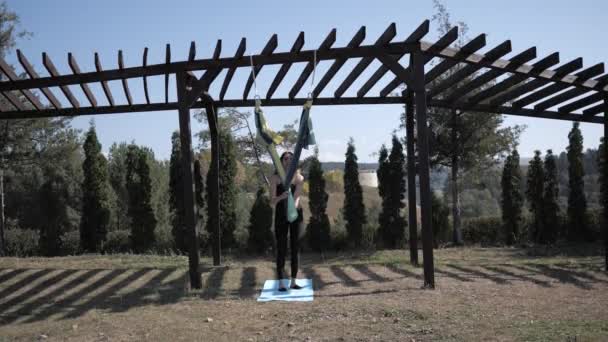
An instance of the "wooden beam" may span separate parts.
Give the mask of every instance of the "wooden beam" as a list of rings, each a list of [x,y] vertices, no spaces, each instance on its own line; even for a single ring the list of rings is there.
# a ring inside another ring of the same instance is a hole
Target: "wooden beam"
[[[483,67],[480,65],[471,64],[463,67],[457,71],[440,83],[432,87],[428,92],[428,96],[432,98],[444,91],[451,88],[455,85],[476,72]],[[507,40],[489,51],[484,57],[486,61],[493,61],[497,60],[511,51],[511,42]]]
[[[551,81],[559,84],[578,87],[589,90],[608,91],[608,86],[601,85],[596,81],[574,75],[559,76],[552,70],[547,70],[540,72],[532,72],[532,66],[526,64],[518,66],[510,65],[508,61],[502,60],[497,60],[491,63],[484,60],[484,55],[474,54],[461,61],[465,63],[474,65],[479,63],[483,67],[491,69],[504,71],[522,75]],[[446,48],[440,52],[432,54],[438,57],[449,58],[455,58],[458,49]],[[430,44],[426,43],[422,43],[423,49]]]
[[[402,83],[404,83],[409,86],[414,82],[412,75],[407,69],[403,67],[400,63],[389,56],[378,56],[378,58],[383,65],[384,65],[396,75]]]
[[[46,77],[33,80],[25,79],[12,82],[0,82],[0,91],[16,90],[77,84],[116,80],[149,76],[163,75],[167,73],[174,73],[182,71],[204,70],[217,68],[250,67],[249,55],[242,58],[224,57],[217,60],[209,59],[200,59],[192,61],[173,62],[169,65],[161,64],[149,65],[146,69],[140,66],[121,69],[107,70],[101,73],[95,72],[89,72],[78,75],[64,75],[56,77]],[[317,60],[322,61],[343,58],[353,58],[374,57],[380,54],[396,55],[402,53],[407,53],[419,47],[419,43],[413,44],[397,42],[379,48],[372,45],[362,46],[353,48],[343,47],[330,49],[324,52],[317,51]],[[252,56],[256,64],[271,65],[282,64],[286,62],[298,63],[311,61],[316,50],[307,50],[295,55],[288,52],[277,53],[266,56],[256,55]]]
[[[196,230],[197,223],[194,180],[193,175],[193,162],[192,143],[190,119],[190,108],[184,104],[184,99],[187,91],[186,88],[185,73],[178,73],[176,76],[177,94],[179,106],[179,125],[182,168],[182,188],[185,216],[185,223],[189,245],[189,272],[191,288],[196,289],[202,288],[202,281],[199,269],[199,249]]]
[[[443,36],[434,44],[428,49],[440,50],[445,48],[455,41],[458,37],[458,28],[454,27]],[[402,82],[396,77],[383,88],[380,92],[380,96],[386,96],[398,87]],[[425,55],[424,62],[427,63],[433,58],[431,55]],[[409,73],[409,66],[408,71]]]
[[[522,82],[527,78],[521,75],[512,75],[504,80],[474,95],[468,99],[468,103],[475,104],[484,101],[512,87],[513,86]],[[533,69],[536,71],[541,71],[549,68],[559,63],[559,53],[556,52],[540,60],[533,64]]]
[[[188,61],[190,62],[194,60],[195,60],[196,54],[196,45],[194,41],[191,41],[190,47],[189,50]]]
[[[534,79],[514,88],[508,90],[502,94],[490,100],[490,105],[499,106],[522,95],[535,90],[551,82],[551,81],[543,79]],[[582,58],[577,58],[555,69],[554,73],[560,77],[568,74],[582,68]]]
[[[131,105],[133,104],[132,99],[128,85],[127,79],[122,78],[122,84],[125,94],[128,104]],[[118,61],[119,69],[123,69],[124,68],[124,64],[122,50],[118,50]]]
[[[310,75],[315,69],[319,61],[313,55],[313,60],[309,61],[303,70],[288,94],[289,98],[294,98],[300,90]],[[336,29],[332,29],[328,35],[320,45],[317,51],[325,51],[329,49],[334,43],[336,39]]]
[[[498,77],[507,71],[496,69],[491,69],[462,86],[453,91],[446,99],[448,101],[457,101],[462,97]],[[536,48],[532,47],[515,56],[509,60],[509,64],[515,67],[522,65],[536,57]]]
[[[107,106],[72,108],[33,110],[2,112],[0,119],[15,119],[47,117],[117,114],[144,112],[178,110],[179,106],[177,102],[168,103],[160,102],[151,104],[117,105],[113,107]],[[482,104],[471,107],[464,103],[448,103],[443,100],[436,100],[430,99],[427,104],[432,107],[463,110],[467,109],[475,112],[503,114],[530,117],[603,124],[603,117],[592,116],[586,117],[580,114],[562,113],[551,111],[538,112],[528,108],[515,108],[508,106],[493,106]],[[403,106],[403,97],[343,97],[339,98],[329,97],[315,99],[315,105],[367,105],[390,104]],[[282,98],[267,100],[262,98],[262,105],[267,107],[276,106],[282,107],[301,106],[306,102],[308,98]],[[253,107],[255,103],[254,99],[243,100],[239,99],[216,101],[216,107]],[[204,108],[204,101],[198,101],[193,104],[192,108]]]
[[[340,58],[335,60],[327,71],[322,78],[315,87],[313,91],[313,98],[317,98],[319,95],[328,84],[338,71],[340,70],[347,60],[347,58]],[[366,30],[365,26],[362,26],[353,37],[347,45],[347,47],[357,47],[362,43],[365,38],[366,34]]]
[[[583,116],[588,117],[592,117],[600,113],[604,113],[608,111],[608,107],[605,103],[601,103],[593,107],[587,109],[583,111]]]
[[[228,71],[225,78],[221,88],[219,100],[223,100],[228,87],[233,77],[236,70],[236,66],[232,66]],[[234,60],[238,60],[242,58],[246,49],[246,38],[242,38],[236,52],[234,57],[233,58]]]
[[[42,55],[43,60],[43,64],[51,76],[55,78],[59,77],[60,75],[57,70],[49,56],[44,51]],[[79,103],[73,95],[71,91],[67,85],[64,85],[59,87],[63,93],[74,108],[78,108],[80,107]]]
[[[415,146],[416,142],[415,140],[414,95],[412,91],[408,89],[404,94],[406,106],[405,110],[406,120],[406,131],[407,167],[408,189],[407,187],[408,199],[408,217],[409,235],[410,261],[413,266],[418,266],[418,252],[417,239],[418,241],[417,226],[416,183],[416,169]]]
[[[6,75],[10,82],[13,82],[19,79],[19,78],[14,72],[11,66],[6,63],[1,57],[0,59],[0,68],[5,75]],[[40,102],[36,96],[29,90],[21,90],[21,92],[25,97],[32,105],[34,108],[39,110],[45,108]]]
[[[221,68],[211,69],[207,70],[203,76],[199,80],[204,91],[208,90],[212,82],[218,77],[222,70]],[[213,54],[213,58],[217,60],[220,58],[221,53],[222,41],[218,40]]]
[[[550,108],[572,99],[585,94],[589,92],[583,89],[577,88],[572,88],[567,91],[554,96],[535,105],[534,108],[536,110],[542,111]],[[597,78],[597,80],[604,83],[608,83],[608,75],[604,75],[604,76]],[[597,92],[596,92],[596,94],[602,94]]]
[[[460,58],[465,58],[469,55],[475,53],[486,45],[486,34],[480,34],[475,38],[471,40],[466,44],[459,50]],[[425,81],[427,84],[431,82],[454,66],[459,63],[455,60],[445,59],[438,64],[425,74]]]
[[[145,75],[143,76],[143,80],[144,92],[147,105],[148,104],[150,104],[149,91],[148,93],[147,79]],[[143,54],[143,60],[142,65],[144,69],[147,67],[147,61],[148,51],[148,47],[145,47]]]
[[[581,108],[591,105],[599,101],[603,100],[604,94],[600,93],[601,92],[597,92],[593,94],[577,100],[570,103],[564,106],[558,108],[558,112],[565,113],[570,113]]]
[[[222,45],[222,40],[220,39],[218,39],[216,43],[216,45],[214,51],[212,59],[217,60],[219,59],[221,55]]]
[[[110,106],[114,106],[114,100],[112,94],[108,85],[107,81],[102,81],[101,84],[106,97]],[[98,72],[102,72],[103,71],[99,56],[97,52],[95,52],[94,55],[95,67]]]
[[[357,64],[343,81],[334,93],[334,97],[341,97],[367,67],[372,63],[374,59],[370,57],[368,57],[360,60]],[[387,29],[383,33],[376,41],[373,46],[382,46],[388,44],[396,35],[396,27],[395,23],[391,23]]]
[[[521,108],[525,106],[543,99],[548,96],[556,93],[567,88],[572,85],[561,83],[554,83],[554,84],[539,90],[520,99],[514,102],[512,106]],[[602,62],[591,67],[579,72],[575,75],[577,79],[588,79],[603,73],[604,71],[604,66]]]
[[[434,289],[435,285],[434,270],[433,243],[431,190],[430,179],[429,140],[429,134],[427,118],[427,101],[424,73],[425,58],[421,52],[413,53],[412,78],[414,80],[412,90],[414,91],[417,129],[418,165],[421,211],[421,227],[423,250],[423,263],[424,287]]]
[[[371,89],[386,73],[389,69],[385,66],[381,65],[357,92],[357,97],[362,97],[366,95]],[[405,43],[419,43],[422,38],[429,32],[430,20],[426,20],[411,34],[406,38]],[[406,53],[402,53],[395,56],[396,60],[400,60]]]
[[[2,94],[6,99],[11,104],[18,110],[16,111],[24,111],[28,109],[23,105],[22,101],[12,92],[8,91],[6,92],[2,92]]]
[[[80,86],[92,107],[96,107],[97,105],[97,101],[90,89],[87,83],[81,83]],[[75,75],[77,75],[81,74],[81,72],[76,60],[72,53],[68,53],[68,63],[72,71]]]
[[[165,76],[165,103],[169,103],[169,77],[170,73],[166,73]],[[171,53],[170,44],[166,44],[166,54],[165,63],[170,66],[171,60]]]
[[[211,139],[211,163],[208,175],[209,183],[209,203],[206,205],[210,207],[210,216],[216,219],[209,222],[210,226],[214,228],[211,235],[211,240],[213,260],[213,265],[218,267],[221,263],[221,238],[220,205],[220,154],[218,120],[217,106],[212,103],[206,102],[205,108]]]
[[[249,77],[246,84],[243,95],[243,99],[247,99],[249,92],[254,81],[254,73],[256,78],[258,75],[265,63],[259,61],[252,57],[253,61],[253,73],[250,73]],[[267,56],[271,55],[278,45],[278,39],[277,34],[273,34],[273,36],[269,40],[261,52],[261,56]]]
[[[268,90],[266,97],[268,99],[270,99],[282,81],[289,70],[292,64],[288,62],[283,64],[275,76]],[[292,46],[290,50],[291,53],[298,53],[302,48],[304,44],[304,32],[300,32],[300,33]]]
[[[25,55],[17,48],[17,55],[19,62],[26,71],[30,78],[33,79],[39,78],[39,76],[31,64],[27,59]],[[55,108],[62,108],[61,104],[49,88],[40,88],[41,92],[45,95],[51,105]]]
[[[217,77],[221,71],[221,69],[210,69],[206,71],[204,75],[197,80],[196,75],[189,71],[186,72],[187,76],[191,78],[186,83],[192,82],[191,89],[186,96],[186,101],[189,106],[193,106],[192,105],[203,93],[207,92],[211,84]],[[218,40],[214,54],[214,58],[219,58],[221,49],[221,40]]]

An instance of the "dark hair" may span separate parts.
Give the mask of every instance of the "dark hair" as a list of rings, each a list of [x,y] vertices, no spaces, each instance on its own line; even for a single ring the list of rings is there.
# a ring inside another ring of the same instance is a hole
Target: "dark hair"
[[[284,158],[288,155],[291,155],[293,158],[293,153],[289,151],[286,151],[282,153],[280,157],[281,162],[282,162]]]
[[[294,154],[290,151],[286,151],[282,153],[280,157],[280,161],[283,162],[283,160],[287,155],[291,155],[293,158]],[[278,170],[277,172],[276,168],[274,174],[277,175],[278,175]]]

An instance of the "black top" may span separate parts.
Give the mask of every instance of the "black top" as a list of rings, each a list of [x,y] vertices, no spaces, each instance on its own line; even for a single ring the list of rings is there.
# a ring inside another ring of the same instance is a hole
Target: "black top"
[[[275,225],[287,222],[287,199],[283,199],[278,201],[275,208]],[[285,191],[282,183],[278,183],[276,187],[276,196],[279,196]],[[295,193],[296,185],[292,183],[290,187],[291,189],[292,195]],[[299,219],[301,219],[302,215],[302,208],[297,208]]]

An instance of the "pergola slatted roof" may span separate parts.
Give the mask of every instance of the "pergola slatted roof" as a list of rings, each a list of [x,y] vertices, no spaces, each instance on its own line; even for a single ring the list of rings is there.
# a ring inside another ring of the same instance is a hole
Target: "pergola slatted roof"
[[[227,69],[218,98],[218,105],[250,106],[253,75],[249,75],[241,99],[224,99],[237,68],[250,68],[250,58],[253,62],[256,76],[265,65],[281,65],[266,93],[264,105],[286,105],[285,100],[297,104],[304,100],[295,98],[313,72],[313,57],[316,52],[317,63],[328,60],[333,62],[314,89],[312,94],[317,103],[332,104],[397,103],[390,94],[405,82],[397,75],[383,87],[378,96],[370,96],[369,92],[391,68],[386,65],[399,62],[402,57],[420,47],[427,64],[433,57],[439,60],[425,75],[428,92],[429,105],[475,111],[486,110],[490,112],[596,122],[602,122],[594,116],[605,109],[601,103],[607,90],[608,76],[604,74],[603,62],[574,74],[570,74],[582,66],[582,59],[577,59],[553,69],[548,69],[559,63],[559,55],[555,53],[529,64],[536,56],[536,48],[530,48],[508,59],[501,58],[512,51],[510,41],[497,45],[484,54],[477,52],[486,46],[485,34],[480,34],[459,49],[450,47],[459,35],[455,28],[433,43],[420,41],[429,31],[429,22],[425,21],[402,42],[392,42],[397,34],[395,24],[391,24],[372,45],[362,45],[365,35],[365,26],[358,30],[346,47],[335,48],[336,30],[332,30],[316,50],[304,50],[304,32],[300,33],[288,52],[274,53],[278,46],[277,34],[272,36],[259,54],[245,55],[246,41],[242,39],[234,56],[221,58],[221,41],[217,42],[212,58],[197,60],[195,44],[191,44],[187,61],[171,61],[170,44],[166,45],[165,64],[147,65],[148,48],[144,50],[143,66],[139,67],[124,67],[122,50],[118,50],[118,68],[104,70],[97,53],[95,56],[95,72],[83,72],[72,54],[68,54],[68,62],[73,75],[60,75],[49,56],[43,52],[43,64],[49,73],[50,77],[40,77],[20,50],[17,58],[30,79],[19,79],[12,67],[0,60],[0,69],[8,80],[0,83],[0,91],[14,108],[2,108],[1,118],[24,116],[76,115],[132,111],[176,109],[178,104],[169,101],[169,76],[181,71],[205,71],[202,79],[207,89],[217,78],[223,69]],[[286,98],[274,98],[277,89],[294,63],[306,62],[306,66],[290,89]],[[165,79],[165,101],[153,101],[148,93],[147,76],[163,75]],[[339,82],[332,97],[321,97],[322,92],[351,58],[361,58],[344,79]],[[345,93],[375,59],[382,62],[358,90],[356,98],[344,97]],[[117,105],[108,86],[109,80],[121,80],[128,106]],[[142,104],[134,103],[128,80],[142,78],[146,101]],[[87,84],[101,82],[108,105],[100,105]],[[68,85],[79,85],[89,102],[86,107],[78,102]],[[50,88],[59,87],[71,106],[63,107]],[[50,105],[44,106],[33,93],[32,89],[39,89]],[[459,65],[459,69],[439,83],[432,82]],[[15,95],[15,90],[26,97],[27,106]],[[410,66],[406,64],[404,75],[410,75]],[[489,82],[497,82],[483,89]]]

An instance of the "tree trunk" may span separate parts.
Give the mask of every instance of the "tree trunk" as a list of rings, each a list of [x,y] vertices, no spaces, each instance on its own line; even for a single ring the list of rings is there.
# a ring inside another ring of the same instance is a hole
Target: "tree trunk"
[[[457,156],[453,156],[452,161],[452,172],[451,176],[452,188],[452,204],[453,226],[453,243],[457,245],[463,245],[461,228],[460,209],[460,201],[458,183],[459,168]]]
[[[5,214],[4,207],[5,209],[4,198],[4,169],[3,164],[0,168],[0,257],[5,256],[5,233],[4,235],[5,227]]]

